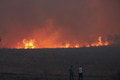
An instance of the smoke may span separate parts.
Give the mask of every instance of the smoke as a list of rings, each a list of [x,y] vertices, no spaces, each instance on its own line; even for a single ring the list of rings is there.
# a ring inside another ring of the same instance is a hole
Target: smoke
[[[113,35],[120,34],[119,29],[120,31],[120,1],[118,0],[0,0],[0,35],[2,38],[2,42],[5,47],[13,47],[18,42],[25,38],[35,38],[40,41],[44,41],[44,43],[51,42],[50,45],[53,42],[57,43],[60,42],[70,41],[71,42],[76,40],[77,41],[85,42],[89,39],[90,40],[92,40],[98,36],[101,35],[105,37],[109,35]]]

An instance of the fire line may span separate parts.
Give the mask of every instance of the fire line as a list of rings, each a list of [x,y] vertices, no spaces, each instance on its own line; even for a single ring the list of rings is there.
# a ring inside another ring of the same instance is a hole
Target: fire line
[[[102,40],[102,36],[99,36],[96,42],[85,44],[75,43],[77,44],[72,44],[68,43],[68,42],[63,45],[55,46],[57,47],[53,46],[55,47],[51,46],[52,47],[49,46],[48,48],[75,48],[88,47],[94,47],[107,46],[109,45],[109,42],[107,40],[105,41]],[[44,45],[43,47],[41,46],[36,45],[37,43],[36,44],[35,39],[26,40],[28,39],[23,39],[22,43],[18,43],[17,47],[15,48],[20,49],[31,49],[40,48],[44,48]],[[47,46],[46,44],[45,46]]]

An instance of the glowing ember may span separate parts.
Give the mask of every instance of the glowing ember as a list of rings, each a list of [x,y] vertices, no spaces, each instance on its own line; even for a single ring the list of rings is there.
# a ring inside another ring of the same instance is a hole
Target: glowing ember
[[[35,39],[29,39],[31,40],[23,39],[22,43],[18,43],[17,49],[23,48],[24,49],[28,49],[41,48],[75,48],[88,47],[95,47],[104,46],[108,46],[109,44],[110,43],[106,40],[107,41],[103,41],[102,36],[99,36],[96,42],[90,43],[85,44],[87,43],[84,44],[84,43],[79,44],[81,43],[75,43],[77,44],[73,43],[75,44],[68,43],[68,42],[63,45],[58,44],[60,45],[57,44],[57,46],[52,46],[52,44],[50,45],[49,43],[47,46],[47,41],[46,43],[45,41],[46,45],[37,46],[35,43]],[[53,45],[55,45],[54,43]]]

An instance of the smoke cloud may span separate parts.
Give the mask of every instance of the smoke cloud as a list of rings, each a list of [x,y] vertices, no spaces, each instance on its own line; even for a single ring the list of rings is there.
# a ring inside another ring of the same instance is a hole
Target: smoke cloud
[[[50,44],[54,43],[69,41],[71,42],[76,40],[77,41],[86,42],[89,38],[89,40],[93,40],[93,38],[95,38],[100,35],[106,37],[110,35],[120,35],[120,0],[0,0],[0,36],[2,40],[2,45],[6,47],[13,47],[18,42],[25,38],[35,38],[40,42],[44,41],[44,43],[51,42]]]

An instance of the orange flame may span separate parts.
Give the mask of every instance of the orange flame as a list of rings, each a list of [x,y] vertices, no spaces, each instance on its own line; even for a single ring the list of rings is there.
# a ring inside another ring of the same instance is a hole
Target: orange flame
[[[20,49],[18,48],[28,49],[32,49],[36,48],[35,44],[35,40],[31,39],[32,40],[23,39],[22,44],[18,43],[18,47],[16,48]]]
[[[99,36],[98,38],[98,42],[96,43],[92,43],[91,46],[94,47],[104,46],[108,46],[109,44],[109,42],[107,41],[102,41],[102,36]]]
[[[79,48],[80,47],[78,43],[77,45],[76,43],[75,48]]]
[[[95,47],[104,46],[108,46],[109,44],[109,42],[107,41],[102,41],[102,36],[99,36],[97,41],[93,43],[89,44],[78,44],[78,43],[74,45],[72,45],[69,43],[67,43],[63,46],[60,48],[75,48],[88,47]]]
[[[31,40],[23,39],[23,40],[21,44],[19,42],[17,48],[18,49],[22,48],[25,49],[30,49],[41,48],[45,48],[43,47],[47,48],[75,48],[88,47],[95,47],[104,46],[108,46],[109,44],[109,42],[107,40],[105,41],[102,40],[102,36],[99,36],[96,42],[89,44],[91,43],[83,44],[78,43],[74,44],[71,44],[67,42],[67,43],[64,44],[66,45],[58,45],[53,47],[51,43],[51,47],[48,43],[48,45],[43,45],[39,46],[35,45],[38,43],[35,44],[35,39],[29,39]],[[55,45],[57,44],[52,44]],[[47,47],[47,46],[48,46],[49,47]]]

